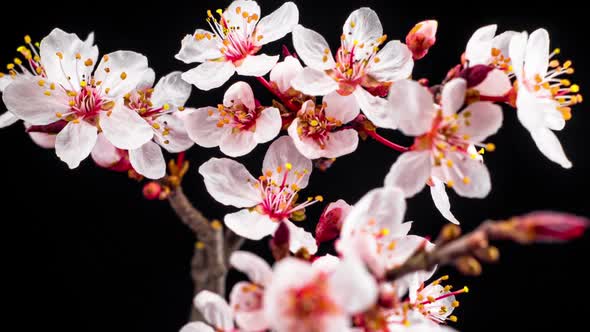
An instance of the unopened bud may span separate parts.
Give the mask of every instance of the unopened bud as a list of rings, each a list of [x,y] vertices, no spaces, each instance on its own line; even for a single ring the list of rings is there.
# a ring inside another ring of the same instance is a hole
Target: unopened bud
[[[340,233],[344,219],[347,215],[351,207],[343,199],[338,201],[327,206],[327,207],[320,217],[319,221],[316,227],[315,235],[317,244],[336,239]]]
[[[273,237],[270,241],[270,246],[271,252],[275,260],[278,261],[288,256],[289,255],[290,237],[290,232],[288,227],[286,223],[282,222],[279,225],[279,226],[275,232]]]
[[[512,232],[509,233],[514,240],[521,243],[544,242],[562,242],[581,237],[589,224],[588,219],[570,214],[547,211],[548,212],[534,212],[520,217],[516,217],[504,223],[507,226],[511,226]]]
[[[406,37],[406,43],[408,47],[412,53],[414,59],[418,60],[424,57],[428,52],[431,47],[435,44],[436,40],[436,34],[438,25],[437,21],[433,20],[427,20],[419,23],[415,25]]]
[[[460,76],[466,80],[468,88],[476,87],[486,79],[488,75],[494,68],[494,67],[486,65],[476,65],[467,68],[460,72]]]
[[[482,271],[482,267],[480,263],[474,257],[470,256],[462,256],[455,261],[455,267],[463,274],[469,276],[477,276],[481,275]]]
[[[157,182],[153,181],[150,182],[144,185],[143,190],[143,194],[146,199],[151,200],[155,200],[159,198],[161,193],[162,189],[161,185]]]
[[[478,249],[474,251],[475,256],[480,260],[486,263],[494,263],[498,261],[500,257],[500,253],[498,248],[493,246],[489,246],[487,247]]]
[[[442,229],[437,240],[437,245],[440,245],[446,243],[455,239],[461,236],[461,229],[458,225],[454,224],[446,224]]]

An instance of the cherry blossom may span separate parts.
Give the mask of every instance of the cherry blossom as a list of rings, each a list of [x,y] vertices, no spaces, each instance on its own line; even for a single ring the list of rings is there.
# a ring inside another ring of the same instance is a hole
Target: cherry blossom
[[[221,151],[228,156],[235,157],[246,155],[254,149],[258,144],[265,143],[273,139],[279,134],[282,124],[281,114],[277,108],[258,106],[251,88],[246,82],[236,82],[225,92],[223,103],[215,107],[205,107],[194,110],[189,110],[187,114],[183,116],[184,123],[189,136],[198,145],[209,148],[219,146]]]
[[[296,252],[304,247],[311,255],[317,251],[315,240],[311,234],[296,226],[289,219],[293,213],[299,213],[305,208],[310,205],[323,200],[322,196],[310,197],[302,203],[296,202],[301,189],[307,186],[312,167],[311,161],[300,154],[289,136],[282,136],[270,145],[263,162],[262,175],[256,180],[243,165],[233,160],[225,158],[213,158],[199,167],[199,172],[204,178],[207,191],[220,203],[245,209],[235,213],[227,214],[224,219],[226,226],[240,236],[253,240],[259,240],[266,236],[274,233],[281,221],[285,222],[290,232],[290,248],[292,252]]]
[[[571,118],[571,106],[582,101],[578,85],[573,84],[562,76],[574,73],[570,60],[561,64],[558,60],[552,59],[556,54],[560,53],[559,48],[550,53],[549,48],[549,36],[547,31],[543,29],[538,29],[529,36],[525,31],[513,37],[510,44],[510,55],[512,59],[518,92],[516,102],[518,118],[523,126],[528,130],[540,151],[549,159],[565,168],[571,168],[572,164],[566,156],[558,139],[553,130],[563,130],[565,122]]]
[[[426,56],[430,48],[435,44],[436,40],[436,34],[438,26],[438,22],[435,20],[428,20],[417,23],[411,30],[406,37],[406,43],[411,51],[414,59],[417,60],[422,58]]]
[[[236,332],[240,331],[235,328],[233,313],[227,302],[220,296],[210,291],[204,290],[199,293],[194,299],[194,305],[201,313],[205,320],[209,325],[203,322],[192,322],[187,324],[181,328],[180,332]]]
[[[292,56],[287,56],[282,62],[278,62],[273,68],[270,73],[270,81],[274,83],[280,93],[286,96],[298,94],[294,90],[292,86],[292,81],[303,71],[303,67],[298,59]]]
[[[260,8],[256,1],[244,0],[237,0],[232,2],[226,10],[217,9],[218,19],[209,10],[207,21],[211,27],[211,31],[197,29],[193,35],[186,35],[182,42],[182,46],[176,58],[186,63],[202,63],[197,67],[184,73],[181,78],[202,90],[209,90],[222,86],[236,71],[239,75],[250,76],[261,76],[267,74],[278,61],[279,56],[269,56],[265,54],[256,55],[263,45],[279,39],[290,33],[298,22],[299,13],[295,3],[287,2],[269,15],[260,19]]]
[[[350,328],[352,315],[363,311],[373,305],[377,298],[377,287],[373,278],[367,271],[361,262],[352,258],[342,260],[327,271],[321,268],[315,268],[310,263],[293,258],[286,258],[276,264],[273,271],[272,282],[265,290],[264,303],[266,317],[273,331],[282,332],[329,331],[346,331]]]
[[[334,58],[326,41],[321,35],[300,25],[293,30],[293,43],[297,53],[308,67],[296,78],[291,82],[294,88],[308,95],[319,95],[324,96],[336,91],[342,100],[341,104],[349,104],[361,109],[367,117],[379,127],[395,129],[397,125],[396,115],[388,111],[386,101],[378,96],[387,95],[387,90],[392,82],[408,78],[411,74],[413,67],[412,53],[405,45],[398,41],[389,41],[380,51],[379,48],[387,38],[383,31],[379,18],[373,10],[365,7],[351,13],[344,25],[341,40],[341,45]]]
[[[136,113],[125,109],[122,98],[128,92],[135,88],[148,68],[146,58],[138,53],[127,51],[117,51],[104,56],[94,72],[92,72],[98,56],[98,48],[80,40],[75,34],[69,34],[59,29],[55,29],[40,42],[40,60],[43,76],[21,75],[7,86],[3,94],[3,100],[8,109],[15,115],[33,125],[46,125],[63,119],[69,123],[57,134],[55,147],[57,155],[72,168],[77,167],[81,161],[88,156],[96,144],[99,128],[111,143],[121,149],[135,149],[140,147],[152,137],[152,128]]]

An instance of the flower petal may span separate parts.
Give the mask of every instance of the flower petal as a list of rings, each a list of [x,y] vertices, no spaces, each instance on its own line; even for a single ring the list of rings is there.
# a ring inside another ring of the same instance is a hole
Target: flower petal
[[[80,121],[78,124],[72,121],[67,124],[59,133],[56,138],[56,143],[55,147],[57,156],[63,161],[68,164],[69,168],[73,169],[79,166],[80,162],[86,158],[91,152],[97,141],[97,128],[85,121]]]
[[[485,26],[475,31],[471,38],[469,40],[467,44],[465,54],[465,58],[469,61],[469,65],[472,66],[480,64],[486,65],[490,64],[491,57],[492,41],[496,33],[497,25],[496,24]]]
[[[229,259],[230,265],[239,271],[247,275],[250,281],[261,286],[267,286],[272,280],[272,270],[269,264],[263,259],[258,256],[246,251],[237,251],[232,253]]]
[[[495,134],[500,128],[502,124],[503,118],[502,108],[498,105],[488,102],[475,102],[462,111],[459,116],[459,121],[464,121],[462,125],[459,128],[458,135],[462,136],[467,134],[471,142],[482,142],[488,137]]]
[[[67,97],[61,88],[49,92],[49,97],[45,93],[50,90],[38,86],[39,79],[32,77],[19,77],[7,86],[2,96],[4,103],[9,111],[17,117],[33,125],[46,125],[60,120],[55,113],[64,113],[68,112],[70,108],[67,104]]]
[[[249,110],[255,110],[256,106],[254,94],[249,84],[244,82],[239,81],[230,86],[224,95],[223,103],[225,107],[231,107],[235,105],[244,105]]]
[[[408,78],[411,76],[414,64],[412,57],[412,53],[407,46],[399,41],[390,41],[378,52],[376,56],[371,62],[367,72],[370,76],[378,81],[383,82],[397,81]]]
[[[105,168],[109,168],[117,164],[121,159],[121,155],[116,147],[110,143],[106,137],[102,134],[99,134],[95,145],[91,153],[91,157],[98,166]]]
[[[137,89],[148,89],[153,87],[155,80],[155,72],[152,68],[148,68],[143,74],[137,86]],[[153,102],[153,97],[152,100]]]
[[[262,199],[259,192],[253,185],[257,181],[248,171],[243,165],[233,160],[225,158],[222,159],[212,158],[199,167],[199,173],[203,176],[207,190],[212,197],[219,202],[225,205],[231,205],[239,208],[248,207],[252,207],[260,203]]]
[[[231,76],[235,73],[235,66],[230,62],[213,62],[209,61],[201,64],[195,68],[183,73],[181,77],[185,81],[196,86],[198,89],[206,91],[219,87],[229,80]]]
[[[397,129],[399,120],[399,114],[392,109],[390,104],[386,99],[371,95],[368,91],[358,86],[353,93],[360,108],[370,121],[374,123],[378,127],[390,129]]]
[[[299,18],[299,12],[297,6],[292,2],[287,2],[270,14],[263,17],[256,26],[255,36],[256,34],[257,45],[263,45],[273,41],[275,41],[283,37],[292,31],[294,27],[298,24]]]
[[[453,174],[453,187],[457,194],[467,198],[483,198],[487,196],[491,189],[491,183],[489,171],[482,161],[475,160],[462,154],[455,153],[453,154],[449,154],[449,159],[451,159],[460,172],[463,177],[462,178],[454,172],[449,173]],[[463,180],[466,178],[470,179],[467,181]]]
[[[236,0],[231,3],[223,13],[223,16],[226,22],[231,22],[231,26],[239,26],[242,31],[253,31],[254,26],[258,23],[260,16],[260,8],[256,1],[244,0]]]
[[[193,145],[193,141],[189,137],[182,121],[175,113],[170,114],[165,114],[160,116],[156,121],[160,124],[161,128],[166,128],[167,133],[164,137],[164,134],[158,131],[154,138],[159,145],[171,153],[178,153],[187,150]]]
[[[467,83],[463,78],[458,78],[452,80],[445,85],[442,92],[441,100],[441,104],[443,111],[444,115],[452,115],[459,111],[465,102],[465,99],[467,87]]]
[[[522,125],[531,132],[539,128],[544,128],[548,126],[547,120],[547,116],[556,111],[558,105],[556,101],[548,98],[539,98],[527,89],[523,88],[524,89],[519,89],[516,102],[517,110],[517,116]]]
[[[545,77],[549,64],[549,35],[547,30],[541,28],[531,33],[527,44],[524,68],[527,77],[534,78],[537,74],[541,77]]]
[[[193,109],[187,109],[182,118],[186,129],[189,136],[197,145],[208,148],[218,146],[225,135],[229,135],[232,129],[228,126],[218,127],[217,125],[219,121],[219,114],[216,108],[212,107],[203,107],[205,108]]]
[[[306,231],[301,227],[296,226],[295,224],[290,221],[286,220],[284,221],[289,229],[289,240],[290,250],[292,253],[296,253],[300,250],[304,248],[306,249],[308,253],[312,255],[316,253],[318,249],[318,247],[315,239],[311,233]]]
[[[9,126],[15,123],[20,120],[20,119],[9,111],[6,112],[0,115],[0,128],[4,128]]]
[[[149,70],[147,57],[138,53],[130,51],[115,51],[103,57],[94,74],[95,81],[102,81],[101,86],[106,95],[114,99],[123,96],[136,88],[141,81],[146,71]]]
[[[431,129],[432,124],[436,111],[433,105],[433,97],[429,90],[416,81],[408,80],[402,80],[392,85],[388,98],[392,112],[399,116],[399,130],[406,135],[411,136],[419,136],[425,133]]]
[[[303,71],[303,67],[299,61],[299,60],[291,56],[287,56],[284,61],[277,63],[270,73],[270,81],[275,83],[281,93],[284,93],[291,88],[292,84],[291,85],[292,80]]]
[[[202,322],[190,322],[192,323],[185,324],[181,329],[179,332],[216,332],[213,328]]]
[[[449,198],[446,192],[445,184],[435,176],[431,177],[433,184],[430,188],[431,196],[436,207],[443,216],[449,221],[455,224],[459,224],[459,221],[455,217],[450,210],[450,203]]]
[[[356,101],[356,97],[354,95],[344,96],[341,95],[336,92],[332,92],[323,98],[323,102],[326,103],[325,113],[327,117],[331,117],[345,124],[355,119],[359,114],[359,107]]]
[[[263,76],[270,72],[279,60],[279,56],[271,56],[264,54],[258,55],[250,55],[245,58],[236,68],[237,74],[244,76],[257,76],[255,77]]]
[[[377,285],[374,278],[366,269],[363,263],[359,260],[350,257],[344,258],[329,279],[330,292],[333,299],[348,313],[353,314],[361,312],[374,305],[377,299],[378,291]]]
[[[168,74],[160,79],[154,88],[151,100],[154,105],[161,106],[168,104],[172,107],[178,107],[184,105],[190,96],[192,88],[191,85],[184,81],[181,77],[182,73],[178,71]]]
[[[327,273],[331,274],[333,272],[337,269],[341,261],[337,256],[329,255],[331,254],[326,254],[326,255],[319,257],[313,261],[312,266],[314,269]]]
[[[129,150],[129,154],[130,162],[134,169],[140,174],[150,179],[160,179],[164,177],[166,173],[166,163],[162,152],[160,146],[150,140],[138,149]]]
[[[513,71],[519,80],[523,75],[524,65],[524,61],[526,53],[528,36],[526,32],[515,34],[512,38],[509,45],[509,56],[510,56],[513,68]]]
[[[181,42],[181,49],[175,56],[175,58],[184,62],[185,63],[203,62],[214,59],[220,58],[223,56],[218,47],[219,40],[218,40],[216,35],[206,30],[201,29],[197,29],[193,35],[186,35]],[[208,35],[213,38],[201,38],[201,36],[206,36]]]
[[[224,298],[210,291],[204,290],[199,293],[194,299],[194,305],[201,313],[207,322],[214,326],[216,328],[222,330],[232,330],[234,327],[232,310]]]
[[[140,116],[134,111],[130,110],[119,103],[117,103],[112,111],[108,113],[102,112],[100,115],[100,127],[108,140],[117,147],[124,150],[137,149],[153,138],[153,128]]]
[[[571,168],[572,164],[565,154],[563,149],[556,135],[550,130],[546,128],[539,128],[531,132],[532,137],[540,151],[549,159],[567,169]]]
[[[268,107],[262,111],[256,121],[256,125],[254,133],[254,140],[258,143],[265,143],[275,138],[279,134],[282,127],[282,118],[280,112],[277,108],[272,107]]]
[[[223,137],[220,143],[220,150],[226,155],[232,157],[236,157],[243,156],[251,152],[258,144],[255,139],[254,133],[249,130],[240,130],[235,132],[231,132],[227,135]]]
[[[343,27],[343,36],[344,34],[346,44],[350,47],[356,43],[360,45],[365,44],[367,47],[355,49],[355,60],[359,60],[367,58],[372,51],[372,47],[377,46],[376,42],[378,38],[382,37],[383,33],[383,29],[378,16],[371,8],[363,7],[352,12],[347,19]]]
[[[29,135],[32,140],[34,143],[42,148],[47,149],[53,149],[55,148],[56,140],[56,136],[58,135],[53,134],[49,134],[37,132],[30,132]]]
[[[336,158],[354,152],[358,146],[358,133],[353,129],[345,129],[329,133],[325,141],[323,146],[313,139],[308,137],[302,137],[297,133],[298,119],[295,119],[288,128],[288,132],[299,152],[306,157],[310,159],[327,158]]]
[[[238,235],[247,239],[254,240],[260,240],[265,237],[274,233],[279,224],[273,221],[267,216],[259,213],[255,211],[251,211],[246,208],[235,213],[227,214],[224,219],[226,226]]]
[[[495,96],[500,97],[505,95],[512,89],[512,85],[510,79],[506,73],[501,70],[497,69],[493,69],[481,83],[474,87],[474,89],[478,90],[481,95],[490,96]]]
[[[230,294],[230,305],[234,311],[235,318],[237,325],[240,327],[240,331],[253,331],[251,332],[263,331],[267,329],[268,325],[264,316],[263,306],[264,288],[252,283],[246,282],[238,282],[233,287]]]
[[[326,41],[323,36],[316,32],[301,25],[297,25],[293,30],[292,34],[294,47],[297,54],[307,66],[317,70],[322,71],[334,68],[336,64],[328,43]]]
[[[431,174],[431,155],[430,151],[411,151],[401,154],[391,168],[385,179],[385,186],[397,187],[402,189],[406,197],[412,197],[422,190]]]
[[[506,31],[496,36],[492,39],[492,47],[498,49],[504,57],[508,57],[509,55],[509,47],[511,40],[514,36],[518,34],[518,32],[514,31]]]
[[[338,83],[324,72],[314,69],[310,67],[306,67],[291,81],[292,87],[296,90],[308,95],[317,96],[325,96],[338,89]]]
[[[271,171],[273,180],[279,184],[283,179],[283,173],[280,174],[276,171],[278,167],[285,169],[286,164],[290,164],[292,168],[289,172],[286,183],[291,184],[296,182],[299,188],[304,188],[307,186],[312,169],[313,166],[311,161],[300,153],[295,146],[292,140],[289,136],[282,136],[275,140],[270,146],[265,155],[263,163],[263,174],[267,171]],[[302,177],[299,179],[298,174]]]

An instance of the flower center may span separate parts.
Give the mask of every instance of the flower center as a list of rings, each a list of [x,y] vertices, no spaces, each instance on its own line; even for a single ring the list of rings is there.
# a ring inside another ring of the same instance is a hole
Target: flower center
[[[505,57],[501,50],[496,48],[492,48],[491,51],[491,65],[503,71],[508,74],[510,74],[511,73],[513,69],[511,65],[511,58],[509,57]]]
[[[333,315],[339,313],[340,309],[332,300],[328,295],[328,286],[325,274],[321,274],[305,286],[289,290],[287,296],[289,300],[287,311],[288,315],[298,320],[298,324],[302,324],[306,326],[308,331],[319,331],[320,328],[318,319],[326,315]]]
[[[230,107],[226,107],[222,104],[218,104],[217,111],[219,115],[219,120],[217,123],[217,127],[221,128],[227,125],[232,127],[235,132],[250,130],[255,130],[255,125],[260,113],[264,109],[261,107],[257,107],[252,110],[248,109],[244,104],[235,104]],[[211,109],[208,114],[210,116],[214,115],[215,111]]]
[[[307,137],[312,139],[318,143],[322,149],[325,147],[328,134],[333,130],[343,125],[342,122],[331,117],[326,117],[325,110],[327,106],[325,102],[321,105],[316,106],[311,102],[307,104],[307,108],[300,110],[297,116],[299,119],[297,131],[300,137]]]
[[[151,100],[153,92],[153,88],[147,88],[143,89],[137,89],[129,93],[124,96],[124,102],[126,107],[137,112],[140,116],[150,124],[155,132],[163,137],[162,142],[169,145],[169,141],[164,138],[169,135],[171,130],[166,122],[161,122],[157,121],[160,116],[174,112],[173,111],[169,104],[159,105],[154,105]],[[180,106],[177,110],[183,111],[184,107]]]
[[[452,311],[460,305],[459,301],[455,300],[455,296],[460,294],[469,292],[469,288],[466,286],[457,291],[452,291],[453,286],[449,285],[443,286],[440,285],[442,281],[448,280],[448,276],[443,276],[433,282],[428,286],[419,291],[415,303],[410,305],[415,308],[426,317],[438,323],[443,323],[447,320],[454,322],[458,321],[455,315],[450,315]],[[449,301],[451,301],[449,306]]]

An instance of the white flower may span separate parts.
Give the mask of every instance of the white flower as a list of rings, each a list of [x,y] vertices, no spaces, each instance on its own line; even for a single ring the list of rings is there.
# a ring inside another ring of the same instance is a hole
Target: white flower
[[[237,82],[230,87],[225,94],[223,104],[219,104],[217,108],[213,107],[205,107],[194,110],[189,110],[187,114],[183,116],[184,123],[190,137],[196,144],[205,147],[212,147],[219,146],[221,151],[228,156],[235,157],[246,155],[254,149],[258,144],[265,143],[273,139],[279,134],[282,124],[281,114],[277,108],[258,106],[251,88],[246,82]]]
[[[433,98],[429,90],[416,82],[407,80],[396,83],[391,90],[389,98],[392,106],[400,112],[400,129],[404,134],[417,137],[411,150],[402,154],[394,164],[385,179],[385,185],[400,187],[408,198],[420,192],[430,179],[437,178],[453,189],[461,196],[471,198],[483,198],[490,192],[491,185],[489,172],[479,157],[477,151],[472,150],[472,146],[493,151],[495,145],[481,143],[489,136],[495,134],[501,125],[503,117],[501,107],[490,102],[475,102],[464,107],[466,91],[466,82],[462,79],[454,79],[443,87],[440,107],[433,104]],[[450,220],[456,222],[448,210],[448,200],[441,184],[433,180],[435,187],[433,197],[444,216]]]
[[[187,324],[181,328],[180,332],[236,332],[234,321],[233,313],[229,305],[221,296],[206,290],[199,293],[194,299],[194,306],[200,311],[206,322],[210,324],[211,326],[203,322],[193,322]]]
[[[279,56],[256,55],[263,45],[281,38],[292,31],[293,27],[298,23],[299,15],[296,5],[291,2],[287,2],[271,14],[259,20],[260,16],[260,8],[255,1],[245,0],[237,0],[232,2],[225,11],[218,10],[219,20],[209,10],[207,19],[212,31],[197,29],[193,35],[187,35],[182,41],[182,46],[176,58],[186,63],[203,63],[197,67],[184,73],[181,78],[202,90],[208,90],[222,86],[236,71],[239,75],[252,76],[262,76],[269,72],[278,60]]]
[[[270,81],[274,83],[278,89],[281,94],[285,95],[289,95],[289,93],[292,89],[292,81],[303,71],[303,67],[298,59],[292,56],[287,56],[283,61],[276,64],[273,68],[270,73]]]
[[[549,53],[549,36],[547,31],[543,29],[538,29],[529,36],[524,32],[513,37],[510,44],[510,52],[517,81],[518,90],[516,103],[518,118],[522,124],[530,133],[540,151],[549,159],[565,168],[571,168],[572,164],[566,156],[557,137],[551,130],[562,130],[565,125],[565,121],[571,119],[571,106],[581,101],[582,97],[578,93],[580,87],[561,77],[565,74],[572,74],[571,60],[561,64],[556,60],[550,60],[553,56],[559,53],[559,49]]]
[[[33,125],[46,125],[62,119],[69,122],[56,136],[56,154],[73,169],[90,154],[96,142],[99,127],[111,143],[121,149],[135,149],[140,147],[153,137],[152,128],[136,113],[124,108],[123,96],[135,88],[148,69],[146,57],[135,52],[117,51],[104,56],[94,72],[92,72],[98,56],[98,48],[80,40],[75,34],[69,34],[55,28],[40,44],[40,58],[44,77],[25,75],[18,77],[6,87],[3,96],[4,103],[13,114]]]
[[[341,40],[341,45],[334,59],[327,42],[321,35],[300,25],[293,30],[293,42],[297,53],[308,67],[296,78],[291,82],[294,88],[308,95],[327,95],[335,91],[343,99],[342,104],[346,103],[362,110],[371,121],[380,127],[395,129],[397,125],[396,115],[388,112],[385,100],[372,94],[384,95],[392,82],[410,77],[413,67],[412,53],[405,45],[398,41],[390,41],[379,51],[379,47],[387,40],[376,12],[368,8],[362,8],[351,13],[344,25]]]
[[[317,252],[317,246],[315,240],[311,234],[294,225],[288,218],[293,214],[318,201],[322,201],[322,197],[310,198],[300,205],[296,201],[300,190],[307,186],[312,167],[311,161],[300,154],[295,147],[290,137],[284,135],[271,144],[265,156],[263,163],[262,175],[256,180],[243,165],[233,160],[212,158],[199,168],[199,172],[204,178],[207,191],[220,203],[245,209],[235,213],[227,214],[224,219],[226,226],[240,236],[254,240],[259,240],[266,236],[274,233],[281,221],[285,222],[290,232],[290,251],[295,252],[305,247],[310,254]]]
[[[329,271],[314,267],[307,262],[293,258],[286,258],[275,265],[271,284],[266,288],[264,298],[265,316],[273,331],[282,332],[333,331],[349,331],[352,315],[362,312],[374,304],[377,299],[377,287],[374,279],[366,270],[361,262],[352,258],[346,259],[336,263]]]

